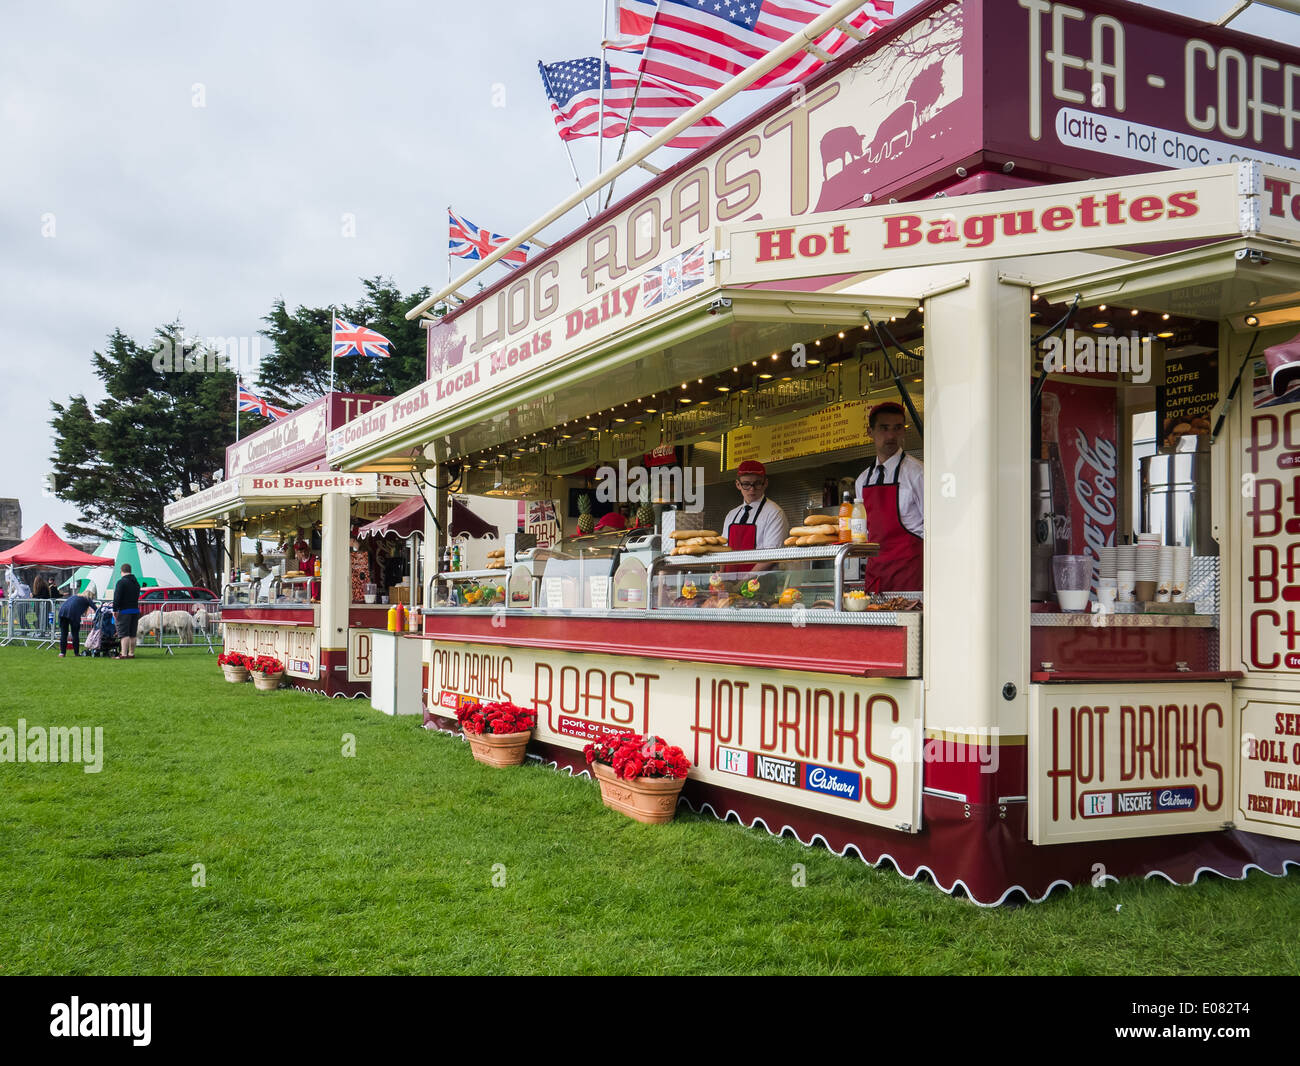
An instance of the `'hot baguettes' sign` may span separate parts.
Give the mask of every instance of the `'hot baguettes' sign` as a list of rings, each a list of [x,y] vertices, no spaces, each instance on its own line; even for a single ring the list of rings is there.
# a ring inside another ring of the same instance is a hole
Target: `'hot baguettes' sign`
[[[508,700],[537,712],[536,739],[578,750],[602,736],[629,731],[657,735],[682,748],[693,765],[690,777],[722,787],[893,829],[920,830],[920,682],[888,679],[854,680],[809,673],[437,641],[434,645],[429,677],[429,706],[450,719],[462,700]]]
[[[1236,762],[1231,685],[1225,681],[1134,684],[1044,684],[1031,686],[1029,733],[1029,836],[1036,845],[1217,830],[1232,819]]]
[[[1094,248],[1116,247],[1242,235],[1238,165],[1228,164],[1194,171],[1173,171],[975,195],[918,203],[887,205],[825,214],[814,219],[790,219],[737,223],[723,228],[720,246],[731,254],[723,264],[723,286],[785,279]]]

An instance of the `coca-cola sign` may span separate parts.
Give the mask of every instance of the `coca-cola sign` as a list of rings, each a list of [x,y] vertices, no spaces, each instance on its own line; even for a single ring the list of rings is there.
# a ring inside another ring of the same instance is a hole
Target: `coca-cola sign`
[[[1118,531],[1119,452],[1114,389],[1073,383],[1048,382],[1044,395],[1044,413],[1055,413],[1058,423],[1054,430],[1044,418],[1044,444],[1047,449],[1059,448],[1059,467],[1053,462],[1053,476],[1064,474],[1064,493],[1053,493],[1061,536],[1057,549],[1059,554],[1067,533],[1070,553],[1088,556],[1092,562],[1094,589],[1099,575],[1101,547],[1115,545]]]

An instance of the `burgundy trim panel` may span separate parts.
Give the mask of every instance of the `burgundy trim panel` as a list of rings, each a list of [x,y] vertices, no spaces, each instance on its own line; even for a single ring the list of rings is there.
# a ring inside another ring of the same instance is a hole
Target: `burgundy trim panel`
[[[442,640],[691,661],[820,672],[860,677],[906,677],[906,629],[900,626],[790,627],[763,623],[571,617],[544,617],[506,613],[504,625],[494,625],[495,618],[484,615],[458,617],[447,615],[424,616],[424,636]]]
[[[303,626],[316,626],[315,613],[311,607],[301,608],[288,608],[225,606],[222,610],[221,622],[226,623],[252,623]]]

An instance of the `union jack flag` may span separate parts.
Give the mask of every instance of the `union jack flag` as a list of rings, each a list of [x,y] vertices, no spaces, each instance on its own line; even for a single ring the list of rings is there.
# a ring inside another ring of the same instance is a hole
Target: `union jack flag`
[[[274,421],[287,416],[290,412],[286,409],[275,406],[257,395],[240,381],[238,385],[238,410],[242,413],[255,413]]]
[[[676,84],[717,89],[825,13],[831,6],[823,0],[658,0],[642,61],[643,71]],[[754,89],[798,84],[823,67],[823,60],[803,50],[796,53],[748,87]],[[867,0],[864,10],[844,20],[863,36],[889,23],[893,8],[892,0]],[[857,43],[852,36],[834,26],[814,42],[823,52],[836,57]]]
[[[334,320],[332,341],[333,347],[333,356],[337,358],[352,355],[360,355],[376,358],[385,358],[391,355],[389,348],[391,343],[387,338],[375,331],[363,326],[356,326],[336,316]]]
[[[644,276],[642,284],[643,306],[647,308],[671,299],[679,294],[704,282],[706,265],[705,244],[701,243],[669,259],[648,271]]]
[[[472,260],[484,260],[497,248],[511,239],[507,236],[494,233],[478,227],[459,216],[448,207],[449,235],[449,252],[451,256]],[[525,242],[498,261],[512,269],[524,265],[528,256],[538,250],[537,246]]]

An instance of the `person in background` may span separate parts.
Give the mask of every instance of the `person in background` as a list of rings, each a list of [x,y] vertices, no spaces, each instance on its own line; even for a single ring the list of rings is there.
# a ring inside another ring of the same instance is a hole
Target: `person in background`
[[[628,516],[629,507],[625,504],[617,507],[600,518],[595,527],[595,532],[608,531],[619,531],[627,529],[629,525]]]
[[[320,582],[315,577],[315,569],[317,561],[317,557],[306,540],[299,540],[295,543],[294,548],[297,559],[298,569],[311,580],[309,584],[309,597],[314,603],[320,599]]]
[[[63,588],[67,595],[58,612],[60,631],[60,646],[59,657],[65,657],[69,634],[71,634],[74,658],[80,656],[80,630],[82,616],[94,606],[87,597],[72,592],[71,583]]]
[[[855,483],[856,496],[866,507],[868,539],[881,545],[879,553],[867,561],[865,568],[866,590],[871,593],[890,591],[920,591],[923,586],[924,502],[922,461],[905,453],[902,447],[906,425],[906,415],[901,403],[888,401],[876,405],[869,413],[869,426],[876,449],[876,460],[860,474]]]
[[[47,599],[54,598],[55,589],[51,587],[44,573],[38,573],[33,581],[32,590],[32,597],[35,599]]]
[[[728,513],[721,532],[731,551],[744,551],[780,549],[789,535],[790,524],[781,507],[765,496],[768,483],[765,466],[756,460],[744,460],[737,469],[736,486],[742,497],[742,503]],[[724,572],[754,572],[773,569],[774,563],[726,564]]]
[[[130,564],[123,564],[113,592],[113,608],[120,641],[120,649],[118,658],[134,659],[140,614],[138,602],[141,587],[133,574]]]

